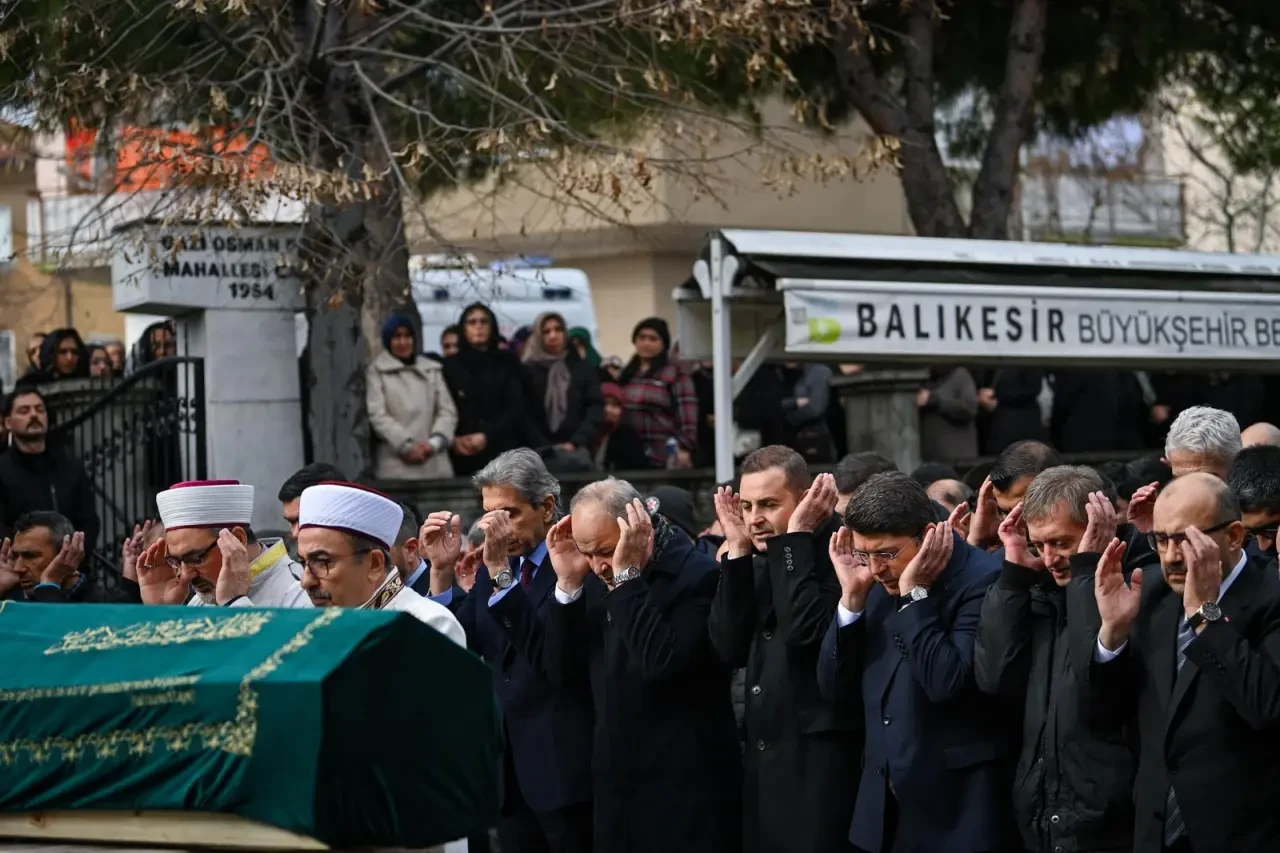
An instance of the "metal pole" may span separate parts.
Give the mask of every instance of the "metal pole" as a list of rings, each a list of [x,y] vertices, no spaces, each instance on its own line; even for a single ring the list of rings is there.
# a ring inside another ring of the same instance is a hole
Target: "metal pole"
[[[734,472],[733,447],[733,377],[730,309],[724,297],[732,283],[724,280],[724,250],[722,238],[718,234],[712,237],[710,248],[710,269],[712,316],[713,389],[715,405],[715,466],[717,483],[722,483],[732,479]]]

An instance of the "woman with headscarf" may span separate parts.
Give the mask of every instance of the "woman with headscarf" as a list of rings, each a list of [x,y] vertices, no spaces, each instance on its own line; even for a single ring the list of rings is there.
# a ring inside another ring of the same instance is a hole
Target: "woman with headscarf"
[[[591,447],[601,428],[604,405],[597,372],[588,362],[580,358],[568,338],[564,318],[559,313],[547,312],[537,317],[523,352],[523,361],[529,380],[527,401],[530,445],[541,448],[550,445],[569,453]]]
[[[653,317],[640,321],[633,330],[634,355],[622,372],[620,379],[626,420],[635,428],[648,447],[653,459],[682,468],[691,467],[693,452],[697,449],[698,406],[693,380],[670,358],[671,342],[669,327],[664,319]],[[673,462],[668,460],[668,444],[673,438],[676,444],[676,457]]]
[[[474,473],[502,452],[519,446],[521,434],[520,425],[524,410],[520,364],[513,355],[499,348],[497,321],[492,311],[482,303],[473,303],[465,308],[461,316],[462,337],[458,354],[444,360],[444,375],[458,410],[458,424],[450,453],[455,471],[460,477]]]
[[[597,374],[601,382],[614,381],[604,370],[602,357],[596,349],[593,344],[589,330],[584,327],[579,326],[569,329],[568,335],[571,347],[581,359],[585,361]]]
[[[177,355],[175,328],[170,321],[164,320],[149,325],[142,333],[135,345],[134,361],[135,369],[163,358],[173,357]]]
[[[74,328],[64,328],[51,331],[42,344],[40,359],[42,381],[54,381],[77,378],[86,378],[90,377],[88,351],[82,339]]]
[[[111,357],[106,346],[101,344],[93,344],[88,348],[89,372],[91,377],[97,379],[111,379],[115,374]]]
[[[375,475],[378,479],[399,480],[420,480],[453,477],[453,467],[446,452],[452,442],[458,418],[456,408],[445,382],[442,365],[419,354],[416,331],[410,320],[394,313],[383,325],[381,337],[384,349],[366,369],[366,402],[370,423],[377,438],[375,449]]]

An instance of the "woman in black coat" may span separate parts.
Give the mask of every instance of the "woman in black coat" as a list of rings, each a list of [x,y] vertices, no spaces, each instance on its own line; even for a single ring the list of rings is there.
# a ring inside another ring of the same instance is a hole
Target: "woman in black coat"
[[[455,473],[464,476],[474,473],[502,452],[521,446],[520,419],[525,415],[520,365],[515,356],[498,348],[498,333],[496,317],[490,309],[481,303],[473,303],[463,310],[460,322],[463,332],[458,354],[444,359],[444,377],[458,409],[458,423],[450,454]]]
[[[552,446],[569,453],[591,448],[600,433],[603,421],[604,405],[597,369],[579,356],[575,348],[569,345],[566,322],[560,314],[548,311],[537,318],[524,348],[522,357],[528,380],[525,404],[528,414],[526,428],[529,444],[536,448]]]

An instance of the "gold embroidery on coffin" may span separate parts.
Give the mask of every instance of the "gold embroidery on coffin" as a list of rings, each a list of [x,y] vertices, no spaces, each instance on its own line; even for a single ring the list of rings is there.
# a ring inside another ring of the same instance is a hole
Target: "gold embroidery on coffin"
[[[45,650],[44,655],[74,652],[103,651],[142,646],[165,646],[200,641],[231,640],[256,635],[272,616],[270,612],[242,613],[220,621],[211,618],[171,620],[155,623],[138,623],[118,629],[106,626],[68,633],[60,643]]]
[[[0,690],[0,702],[19,702],[55,698],[84,697],[154,690],[167,690],[194,685],[198,681],[198,676],[180,676],[121,682],[74,686],[66,686],[9,690]],[[133,699],[136,706],[138,696]]]
[[[217,723],[193,723],[109,732],[91,732],[68,738],[57,736],[38,739],[22,739],[0,743],[0,764],[10,765],[25,754],[33,763],[47,763],[60,753],[63,762],[75,761],[82,757],[105,758],[117,756],[122,748],[131,756],[147,755],[162,746],[173,752],[195,749],[220,750],[236,756],[250,757],[256,739],[257,727],[258,695],[253,685],[279,668],[286,656],[306,646],[317,630],[339,618],[342,612],[340,608],[328,608],[312,620],[288,641],[245,675],[241,680],[234,720]]]

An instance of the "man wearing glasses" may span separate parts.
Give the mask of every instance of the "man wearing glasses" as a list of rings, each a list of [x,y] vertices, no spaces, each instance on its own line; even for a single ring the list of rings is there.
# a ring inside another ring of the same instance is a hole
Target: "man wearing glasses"
[[[1097,565],[1094,588],[1101,626],[1081,682],[1088,722],[1105,732],[1136,725],[1140,744],[1134,799],[1136,816],[1133,850],[1142,853],[1274,850],[1280,833],[1280,777],[1274,772],[1280,757],[1280,585],[1275,571],[1244,554],[1245,530],[1238,501],[1226,483],[1210,473],[1196,472],[1177,477],[1159,494],[1154,509],[1152,543],[1160,555],[1162,573],[1147,579],[1136,569],[1127,583],[1122,571],[1123,542],[1112,540]]]
[[[904,474],[888,473],[872,477],[853,497],[846,511],[845,526],[832,540],[829,553],[843,588],[837,613],[825,637],[818,665],[818,685],[825,698],[840,705],[862,702],[866,730],[865,754],[850,833],[852,844],[871,853],[918,850],[976,853],[1009,849],[1014,827],[1009,802],[1014,735],[1003,706],[975,691],[973,672],[974,645],[984,594],[999,570],[998,559],[963,542],[949,522],[935,523],[935,509],[923,487]]]
[[[379,492],[353,483],[323,483],[303,490],[299,510],[298,551],[304,567],[301,584],[315,605],[406,612],[461,646],[466,647],[466,636],[460,623],[445,607],[419,595],[406,585],[390,554],[404,517],[402,506]]]
[[[1022,700],[1024,710],[1021,747],[1013,795],[1015,814],[1025,850],[1051,853],[1055,850],[1126,851],[1132,839],[1132,787],[1138,746],[1127,734],[1098,736],[1080,720],[1076,666],[1071,652],[1098,624],[1091,577],[1099,556],[1113,538],[1129,539],[1129,524],[1118,525],[1114,506],[1105,494],[1103,479],[1091,467],[1055,466],[1039,474],[998,528],[1004,547],[1004,564],[997,582],[987,591],[977,635],[974,667],[977,685],[986,694]],[[1151,565],[1156,556],[1144,546],[1135,565]]]
[[[1280,524],[1280,446],[1258,445],[1245,448],[1236,458],[1229,473],[1227,482],[1240,504],[1243,522],[1247,531],[1246,551],[1250,557],[1275,561],[1277,556],[1277,528]]]
[[[250,525],[254,499],[254,488],[231,480],[183,482],[157,495],[157,505],[165,531],[164,536],[147,549],[136,562],[142,603],[199,606],[274,607],[306,607],[312,604],[295,577],[295,566],[282,539],[257,540]]]

